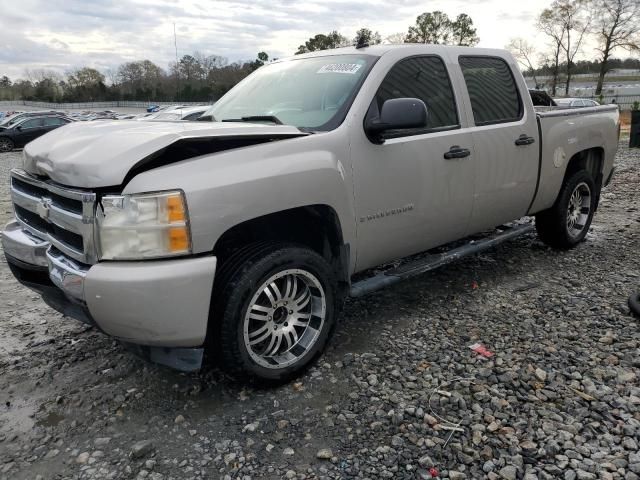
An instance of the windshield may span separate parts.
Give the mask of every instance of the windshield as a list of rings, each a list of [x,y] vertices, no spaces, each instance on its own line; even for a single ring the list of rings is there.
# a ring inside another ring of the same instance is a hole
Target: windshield
[[[275,117],[272,121],[305,129],[316,130],[330,130],[337,127],[342,121],[361,84],[376,58],[368,55],[337,55],[311,58],[294,59],[264,66],[241,82],[221,98],[212,108],[205,112],[204,117],[211,116],[214,121],[241,121],[244,116],[246,121],[270,121],[267,117]]]
[[[7,127],[9,127],[26,117],[26,115],[22,114],[17,114],[17,115],[10,117],[6,119],[0,123],[0,126]]]

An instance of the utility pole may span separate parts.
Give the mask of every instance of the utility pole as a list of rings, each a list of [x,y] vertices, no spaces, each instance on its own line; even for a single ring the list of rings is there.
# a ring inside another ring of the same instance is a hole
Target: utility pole
[[[174,40],[175,54],[175,58],[176,64],[175,62],[176,76],[176,101],[180,100],[179,99],[179,78],[178,57],[177,44],[176,29],[176,25],[174,21],[173,25],[174,29]]]

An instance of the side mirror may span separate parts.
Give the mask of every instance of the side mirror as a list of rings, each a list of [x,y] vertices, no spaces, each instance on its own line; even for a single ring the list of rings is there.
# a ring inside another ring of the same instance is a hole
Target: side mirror
[[[378,135],[389,130],[419,128],[426,127],[427,123],[428,113],[426,105],[422,100],[415,98],[398,98],[386,100],[383,105],[379,117],[367,122],[366,129],[367,133],[374,135]]]
[[[22,126],[18,125],[16,128],[16,130],[21,131],[22,131]]]

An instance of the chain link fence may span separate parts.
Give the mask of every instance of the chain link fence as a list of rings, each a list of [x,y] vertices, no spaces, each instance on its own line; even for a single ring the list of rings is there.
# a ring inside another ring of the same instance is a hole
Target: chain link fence
[[[197,106],[210,104],[210,102],[153,102],[131,101],[115,101],[93,102],[67,103],[55,103],[18,100],[12,101],[0,101],[0,106],[13,106],[20,105],[45,109],[78,110],[88,110],[105,109],[117,107],[136,108],[146,108],[151,105],[176,105]]]
[[[640,95],[622,95],[608,94],[610,95],[592,96],[584,96],[576,95],[575,98],[582,98],[591,99],[596,101],[602,104],[615,104],[619,105],[620,110],[631,110],[636,107],[640,106]]]

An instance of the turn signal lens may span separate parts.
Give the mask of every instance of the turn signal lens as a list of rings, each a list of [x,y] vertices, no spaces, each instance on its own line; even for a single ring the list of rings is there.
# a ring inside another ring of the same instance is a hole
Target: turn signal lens
[[[169,229],[169,250],[173,252],[182,252],[189,249],[189,237],[188,232],[186,227],[178,227]]]
[[[169,223],[183,222],[186,221],[186,215],[184,202],[181,194],[166,197],[168,216]]]

